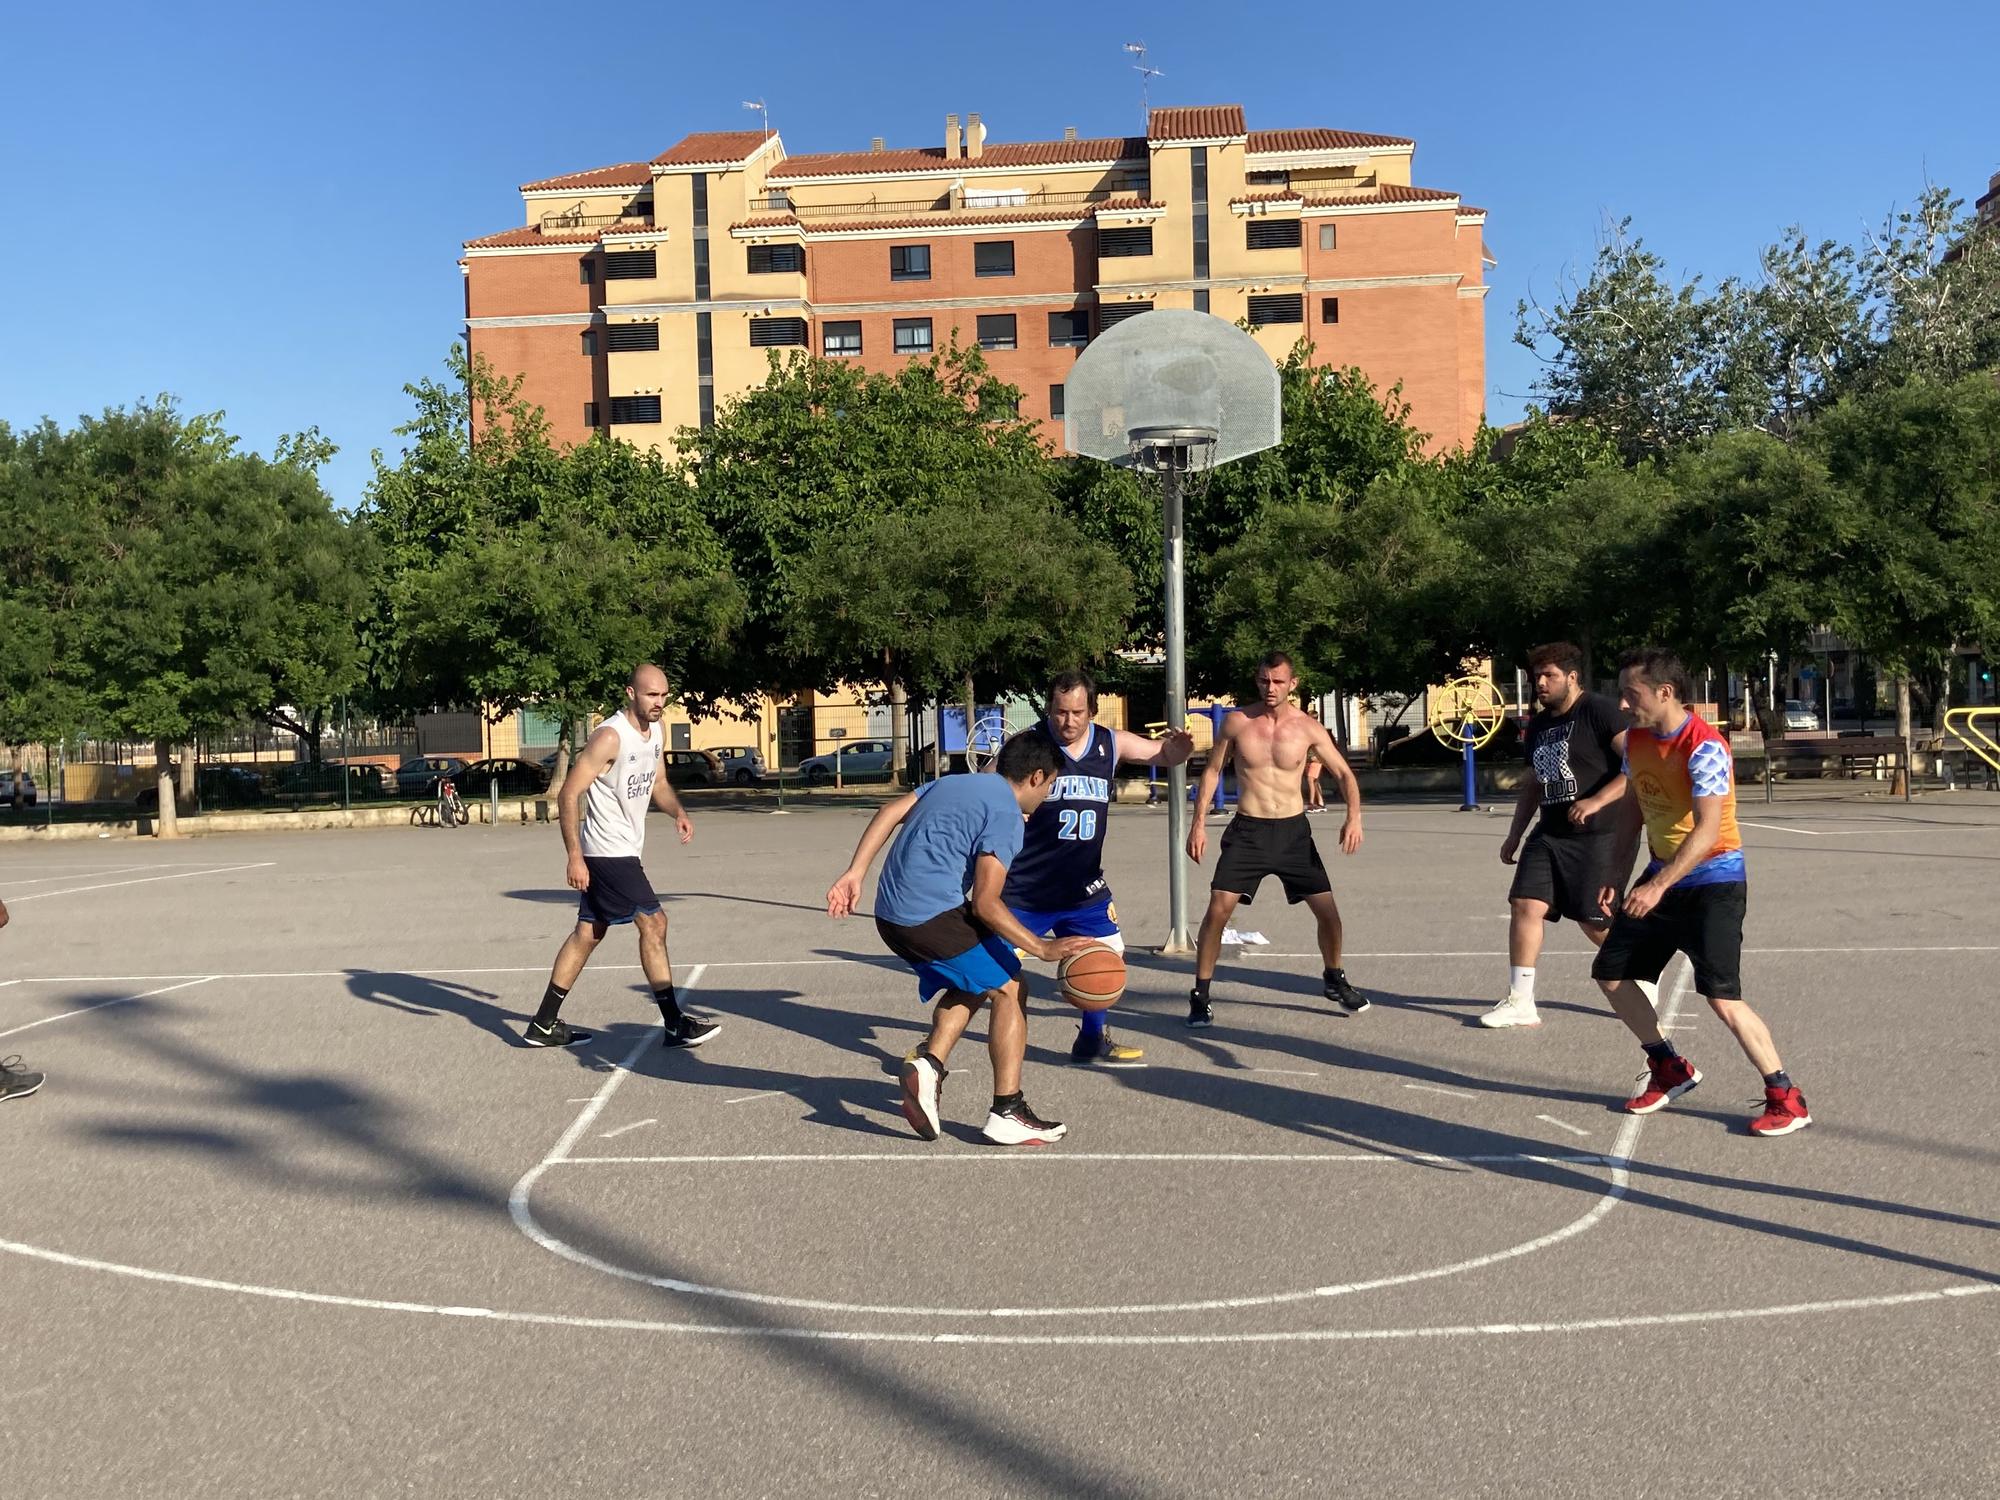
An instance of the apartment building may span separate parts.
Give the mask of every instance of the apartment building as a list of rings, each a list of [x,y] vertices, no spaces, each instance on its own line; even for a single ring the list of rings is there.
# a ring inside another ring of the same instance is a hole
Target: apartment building
[[[940,146],[789,156],[775,132],[693,133],[659,156],[524,184],[525,225],[464,244],[467,343],[545,409],[559,440],[580,441],[599,429],[665,451],[679,427],[709,424],[722,403],[766,378],[770,350],[807,349],[879,371],[958,343],[977,345],[1059,449],[1065,380],[1079,350],[1112,323],[1153,308],[1192,308],[1249,324],[1276,359],[1306,336],[1321,364],[1360,367],[1381,389],[1398,384],[1436,448],[1471,440],[1484,409],[1484,211],[1412,180],[1413,140],[1319,127],[1250,131],[1240,105],[1152,109],[1146,136],[991,143],[980,115],[947,116]]]

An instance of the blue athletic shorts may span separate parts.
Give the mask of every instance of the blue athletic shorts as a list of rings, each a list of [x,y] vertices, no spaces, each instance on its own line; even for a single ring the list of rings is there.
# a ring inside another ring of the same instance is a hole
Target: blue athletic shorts
[[[1015,907],[1009,908],[1017,921],[1035,935],[1055,938],[1079,936],[1101,939],[1122,953],[1123,945],[1112,900],[1108,896],[1095,903],[1062,911],[1037,912]]]
[[[939,993],[949,990],[977,996],[1006,987],[1020,972],[1021,962],[1011,945],[990,932],[967,908],[958,908],[911,927],[893,923],[877,916],[877,929],[889,948],[909,965],[917,977],[920,1000],[927,1004]]]

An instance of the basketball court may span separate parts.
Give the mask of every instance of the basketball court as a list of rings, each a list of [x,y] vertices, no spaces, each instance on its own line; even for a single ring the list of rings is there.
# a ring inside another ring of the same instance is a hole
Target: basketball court
[[[649,848],[686,1001],[725,1023],[699,1052],[662,1053],[630,938],[612,938],[564,1011],[598,1037],[573,1053],[517,1045],[573,906],[554,829],[392,830],[1,850],[0,1047],[50,1074],[45,1090],[0,1112],[0,1282],[10,1316],[0,1366],[12,1493],[1196,1494],[1993,1493],[2000,1404],[1983,1372],[2000,1327],[2000,1110],[1989,1087],[2000,801],[1973,796],[1744,811],[1752,877],[1746,977],[1820,1123],[1781,1142],[1742,1135],[1759,1083],[1676,966],[1662,987],[1675,1038],[1707,1077],[1680,1105],[1642,1121],[1617,1112],[1642,1059],[1587,985],[1584,943],[1558,927],[1541,968],[1542,1029],[1498,1034],[1471,1024],[1504,979],[1504,818],[1421,804],[1371,806],[1361,855],[1337,854],[1338,813],[1314,821],[1348,921],[1348,972],[1378,1003],[1349,1019],[1320,1001],[1309,919],[1269,887],[1236,921],[1268,942],[1225,950],[1212,1031],[1184,1029],[1188,963],[1137,953],[1113,1033],[1147,1048],[1144,1068],[1086,1072],[1066,1063],[1074,1022],[1043,979],[1031,1018],[1027,1097],[1071,1130],[1060,1146],[1007,1152],[977,1141],[988,1093],[982,1030],[966,1039],[944,1091],[945,1138],[926,1145],[901,1120],[894,1070],[925,1018],[865,918],[833,924],[820,907],[868,813],[695,808],[697,842]],[[1119,808],[1106,863],[1130,939],[1154,943],[1167,923],[1163,814]]]

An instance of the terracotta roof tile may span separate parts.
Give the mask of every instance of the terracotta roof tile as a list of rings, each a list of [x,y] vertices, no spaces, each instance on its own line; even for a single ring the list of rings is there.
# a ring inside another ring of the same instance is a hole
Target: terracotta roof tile
[[[1090,206],[1093,213],[1116,212],[1127,212],[1141,210],[1164,210],[1167,206],[1163,201],[1134,198],[1110,199]]]
[[[730,226],[732,230],[747,230],[797,226],[800,222],[796,215],[788,214],[776,214],[756,217],[735,223]]]
[[[910,173],[939,174],[966,169],[1025,168],[1142,158],[1146,155],[1146,140],[1135,136],[1076,140],[1005,143],[987,142],[980,158],[947,159],[942,147],[861,152],[809,154],[790,157],[767,174],[772,181],[805,177],[865,173]]]
[[[1411,138],[1321,128],[1249,131],[1246,151],[1253,154],[1262,153],[1350,149],[1415,145]]]
[[[1366,192],[1348,195],[1312,197],[1303,200],[1308,207],[1362,206],[1401,203],[1436,202],[1443,203],[1456,201],[1458,194],[1442,190],[1394,185],[1385,185]]]
[[[1235,197],[1230,200],[1232,205],[1249,205],[1267,203],[1287,203],[1303,201],[1303,194],[1288,189],[1266,193],[1247,195]]]
[[[667,151],[653,159],[654,165],[679,166],[718,164],[739,164],[763,145],[767,137],[761,130],[706,132],[689,134]]]
[[[520,191],[583,189],[614,187],[643,187],[651,184],[651,173],[646,163],[629,162],[522,184]]]
[[[583,228],[545,234],[537,227],[524,227],[463,242],[465,248],[512,248],[542,245],[585,244],[597,243],[604,231],[600,228]]]
[[[1243,136],[1247,133],[1244,112],[1241,105],[1155,108],[1149,111],[1148,136],[1150,140],[1172,140]]]
[[[1488,212],[1485,208],[1466,204],[1460,204],[1459,213],[1463,216],[1485,216]]]

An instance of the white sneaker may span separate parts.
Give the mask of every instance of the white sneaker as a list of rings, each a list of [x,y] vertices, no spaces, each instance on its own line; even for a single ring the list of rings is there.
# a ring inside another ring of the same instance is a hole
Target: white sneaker
[[[930,1057],[919,1052],[904,1063],[900,1074],[903,1094],[903,1114],[920,1138],[927,1141],[935,1141],[940,1135],[939,1098],[945,1073]]]
[[[1511,992],[1508,996],[1478,1018],[1480,1025],[1490,1028],[1535,1027],[1541,1024],[1534,1000]]]
[[[1638,981],[1633,981],[1645,996],[1653,1010],[1657,1013],[1660,1005],[1659,988],[1656,982]]]

